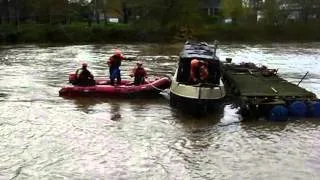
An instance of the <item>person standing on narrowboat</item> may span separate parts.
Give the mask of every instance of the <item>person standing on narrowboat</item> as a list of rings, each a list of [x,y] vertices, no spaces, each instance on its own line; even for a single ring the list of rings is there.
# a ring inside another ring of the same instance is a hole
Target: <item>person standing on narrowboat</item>
[[[114,85],[114,82],[116,78],[117,80],[117,84],[120,84],[121,82],[121,70],[120,72],[121,61],[125,58],[122,55],[121,51],[117,49],[114,54],[115,55],[111,56],[107,62],[107,63],[109,67],[109,72],[110,84],[113,85]]]
[[[207,66],[209,65],[205,62],[197,59],[192,59],[190,65],[190,71],[189,82],[193,84],[202,83],[206,81],[208,77],[209,74]]]

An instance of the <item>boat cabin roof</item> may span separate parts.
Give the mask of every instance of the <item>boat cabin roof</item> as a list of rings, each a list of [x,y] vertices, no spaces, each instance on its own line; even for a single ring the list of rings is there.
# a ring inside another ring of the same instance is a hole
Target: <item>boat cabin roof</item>
[[[214,51],[207,43],[203,42],[191,42],[187,41],[185,44],[183,49],[180,54],[180,59],[188,59],[188,60],[196,58],[196,59],[205,60],[219,60]]]

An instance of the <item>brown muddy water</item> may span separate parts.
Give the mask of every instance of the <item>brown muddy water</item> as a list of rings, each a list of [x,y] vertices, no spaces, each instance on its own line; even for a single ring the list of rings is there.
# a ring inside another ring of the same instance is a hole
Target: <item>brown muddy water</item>
[[[172,75],[177,65],[177,56],[183,44],[171,45],[142,44],[144,45],[90,45],[47,47],[34,45],[0,46],[0,179],[184,179],[320,179],[320,119],[297,119],[282,123],[269,122],[264,120],[244,122],[231,105],[226,105],[222,111],[199,119],[187,115],[170,107],[166,98],[144,99],[65,99],[57,95],[61,86],[67,83],[68,73],[74,71],[85,60],[89,65],[89,69],[97,76],[105,76],[108,71],[105,61],[115,47],[120,48],[127,57],[136,57],[143,61],[151,76]],[[248,61],[278,69],[281,76],[291,82],[297,83],[308,70],[310,74],[300,85],[320,96],[320,43],[309,43],[307,44],[281,44],[247,45],[243,44],[221,45],[218,54],[221,59],[232,57],[234,62]],[[123,78],[128,78],[129,69],[136,63],[132,60],[123,62],[122,70]]]

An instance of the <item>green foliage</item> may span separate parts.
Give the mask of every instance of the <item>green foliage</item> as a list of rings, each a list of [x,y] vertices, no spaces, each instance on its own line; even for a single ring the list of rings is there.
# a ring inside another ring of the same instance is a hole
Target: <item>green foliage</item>
[[[14,25],[8,24],[6,25],[4,25],[0,26],[0,41],[4,42],[13,43],[17,41],[18,34],[18,30],[17,29]]]
[[[175,36],[181,36],[184,38],[192,37],[196,30],[201,29],[203,20],[200,13],[199,2],[196,0],[191,0],[187,1],[183,0],[151,0],[149,1],[145,1],[144,7],[148,10],[142,11],[140,20],[134,23],[136,27],[145,28],[150,31],[157,31],[166,32],[166,34],[175,34]]]
[[[35,24],[22,24],[19,32],[15,25],[0,25],[0,42],[7,43],[15,43],[19,42],[24,43],[73,43],[91,43],[136,42],[170,42],[174,40],[185,41],[184,37],[178,37],[174,30],[162,28],[150,30],[137,28],[131,25],[115,24],[106,26],[104,25],[95,25],[89,28],[86,23],[75,23],[70,25],[57,25]],[[320,28],[320,23],[317,24],[288,24],[279,26],[259,24],[255,25],[250,24],[250,25],[215,24],[208,25],[194,32],[192,37],[187,37],[197,40],[204,40],[208,41],[212,40],[229,41],[261,42],[262,41],[320,41],[320,35],[318,31]]]
[[[68,25],[59,25],[37,24],[22,24],[19,32],[15,25],[0,25],[0,42],[5,43],[69,43],[74,44],[91,42],[91,43],[134,42],[142,41],[145,42],[160,42],[169,41],[172,36],[169,31],[165,30],[156,30],[150,31],[142,30],[130,25],[119,24],[101,25],[93,25],[92,27],[88,27],[86,23],[76,23]]]
[[[161,41],[184,41],[188,39],[197,39],[201,40],[206,39],[216,39],[229,41],[300,40],[319,40],[319,21],[311,17],[320,17],[320,0],[312,0],[221,0],[221,13],[217,16],[207,16],[200,12],[202,1],[195,0],[75,0],[3,0],[0,3],[1,15],[2,19],[0,27],[0,42],[12,43],[17,42],[62,42],[69,43],[106,42]],[[123,23],[115,24],[96,23],[93,16],[96,9],[106,15],[117,16],[121,19]],[[301,12],[298,20],[292,24],[289,24],[288,16],[292,13],[291,9],[295,9]],[[262,23],[256,24],[256,18],[257,10],[263,10],[264,18]],[[234,24],[222,24],[224,18],[232,18]],[[300,22],[306,23],[303,26]]]
[[[264,20],[266,24],[274,24],[279,22],[280,9],[279,8],[280,5],[277,0],[265,0],[264,7]]]
[[[41,24],[27,24],[25,25],[24,25],[22,30],[21,31],[19,35],[19,39],[17,39],[21,42],[27,43],[38,42],[42,42],[42,39],[44,38],[38,38],[41,37],[46,37],[47,33],[47,25]]]
[[[207,26],[203,29],[199,33],[195,35],[196,39],[203,40],[203,39],[208,40],[232,41],[251,42],[260,42],[269,41],[273,42],[292,41],[320,41],[320,34],[316,33],[320,27],[320,23],[316,24],[287,24],[279,26],[259,24],[253,25],[254,24],[247,25],[243,25],[245,24],[235,26],[230,24],[215,24]]]
[[[214,24],[219,23],[220,20],[221,22],[221,17],[219,16],[204,16],[203,19],[204,23],[207,24]]]
[[[232,18],[233,22],[233,23],[237,23],[238,19],[240,19],[244,17],[248,12],[246,8],[244,8],[242,0],[222,0],[221,8],[222,8],[223,13],[224,17],[228,18]]]

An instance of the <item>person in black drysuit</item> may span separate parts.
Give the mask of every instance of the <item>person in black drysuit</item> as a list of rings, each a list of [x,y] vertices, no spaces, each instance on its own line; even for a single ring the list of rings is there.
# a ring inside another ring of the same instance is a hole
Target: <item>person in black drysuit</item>
[[[91,73],[87,68],[87,64],[85,63],[83,63],[82,66],[82,68],[77,69],[76,72],[76,80],[74,84],[80,86],[94,86],[95,84],[94,76]]]

